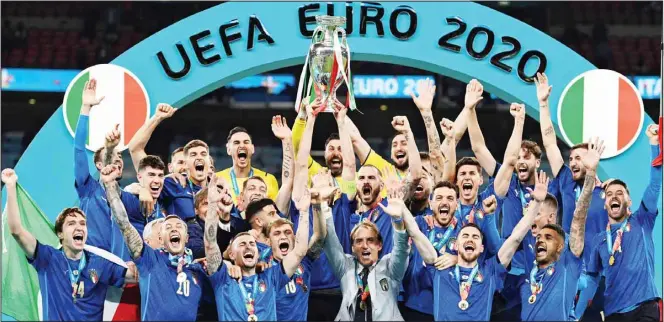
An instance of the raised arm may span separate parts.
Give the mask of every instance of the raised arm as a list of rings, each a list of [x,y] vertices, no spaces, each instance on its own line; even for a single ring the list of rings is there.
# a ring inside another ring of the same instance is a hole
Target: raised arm
[[[139,166],[139,162],[146,156],[145,148],[154,131],[161,122],[170,117],[176,112],[176,109],[165,103],[158,104],[154,115],[145,123],[140,127],[128,144],[128,149],[135,169],[137,170]]]
[[[508,159],[510,157],[518,158],[519,153],[522,140],[524,124],[526,115],[525,110],[525,104],[512,103],[510,106],[510,113],[514,118],[514,123],[513,130],[505,150],[504,159]]]
[[[415,246],[419,252],[422,257],[424,262],[428,264],[433,264],[437,258],[438,254],[434,247],[428,239],[420,230],[415,219],[410,211],[406,208],[404,208],[403,217],[408,235],[410,236]]]
[[[447,181],[454,182],[456,173],[456,146],[458,141],[455,139],[456,135],[456,125],[449,120],[444,118],[440,123],[440,126],[445,138],[441,147],[441,151],[445,157],[442,176],[442,181]]]
[[[543,146],[548,160],[551,167],[554,178],[556,177],[564,164],[564,160],[557,144],[556,134],[553,125],[551,118],[551,114],[549,106],[549,98],[552,87],[549,85],[547,76],[542,73],[537,73],[535,80],[540,113],[539,117],[541,134],[543,142]]]
[[[74,144],[74,159],[75,181],[77,186],[79,187],[83,186],[90,176],[87,153],[86,150],[86,144],[89,128],[89,114],[92,107],[99,104],[103,99],[105,97],[96,98],[96,85],[97,83],[95,79],[91,79],[84,84],[84,88],[82,96],[82,104],[78,121],[76,127]]]
[[[314,213],[320,213],[325,221],[325,227],[323,232],[324,240],[323,249],[328,261],[329,267],[337,278],[337,279],[341,280],[346,271],[346,256],[337,236],[334,223],[332,216],[332,212],[330,207],[328,207],[324,204],[313,205],[314,208],[318,207],[322,210],[314,210]]]
[[[406,207],[403,201],[402,188],[395,186],[388,189],[388,206],[386,207],[379,203],[378,205],[392,218],[393,232],[393,249],[389,256],[388,272],[390,273],[391,277],[397,280],[401,280],[405,274],[408,264],[409,247],[408,244],[408,236],[404,222],[403,217]]]
[[[508,267],[517,249],[532,226],[539,211],[540,206],[546,197],[549,180],[544,172],[541,170],[536,180],[535,190],[527,188],[533,197],[533,198],[529,204],[527,212],[515,227],[512,232],[512,234],[508,237],[500,248],[497,255],[500,262],[504,267]]]
[[[121,135],[119,129],[119,124],[116,124],[114,128],[106,134],[105,139],[105,150],[104,157],[102,162],[102,166],[106,166],[111,164],[113,160],[114,153],[116,153],[115,150],[120,141]]]
[[[417,146],[407,117],[403,116],[395,116],[392,121],[393,128],[399,133],[404,135],[407,141],[408,158],[409,166],[409,172],[406,189],[409,192],[403,198],[407,200],[411,198],[415,187],[419,182],[422,171],[422,165]]]
[[[231,196],[217,187],[217,176],[212,176],[208,186],[208,209],[206,214],[204,240],[205,250],[206,266],[209,276],[217,272],[223,261],[222,254],[217,242],[217,231],[219,224],[218,210],[220,210],[225,213],[229,214],[233,205]]]
[[[356,126],[348,116],[346,116],[346,121],[345,123],[348,127],[353,147],[355,154],[359,159],[361,164],[364,164],[369,156],[371,149],[370,145],[368,143],[361,135],[358,128]]]
[[[144,245],[143,241],[137,230],[131,225],[125,208],[120,198],[120,192],[119,187],[115,180],[119,175],[118,169],[113,165],[108,165],[101,169],[100,175],[106,191],[106,196],[111,209],[112,216],[118,224],[119,227],[124,237],[127,246],[130,252],[132,259],[136,259],[141,256]]]
[[[21,222],[17,197],[17,183],[18,177],[13,169],[7,168],[2,171],[1,176],[2,182],[5,184],[7,196],[7,206],[6,210],[9,229],[13,237],[27,256],[32,259],[34,258],[37,242],[34,236],[23,227]]]
[[[308,257],[317,258],[321,253],[326,231],[324,219],[321,215],[323,202],[327,208],[327,201],[332,199],[332,198],[339,188],[334,186],[333,179],[329,170],[324,170],[322,169],[312,177],[312,187],[310,190],[313,215],[313,234],[310,239],[309,244],[309,250]]]
[[[293,161],[294,157],[292,136],[292,132],[288,126],[285,118],[279,115],[273,117],[271,126],[273,134],[282,141],[282,149],[283,153],[282,160],[282,168],[281,185],[279,189],[275,203],[277,204],[277,208],[283,213],[287,213],[291,199],[291,194],[293,189],[294,173],[295,166]]]
[[[313,114],[313,110],[318,108],[320,105],[320,100],[316,99],[310,104],[302,108],[307,112],[307,119],[304,131],[303,131],[296,158],[294,169],[294,182],[308,182],[308,161],[311,149],[312,139],[316,118]],[[304,193],[305,185],[299,184],[293,186],[292,193],[293,198],[299,198]]]
[[[468,133],[470,138],[472,150],[481,166],[487,173],[492,174],[494,173],[496,165],[496,161],[486,146],[485,141],[478,122],[476,108],[477,104],[471,105],[466,104],[467,106],[463,109],[467,109],[467,119]],[[467,86],[466,93],[466,102],[473,100],[480,101],[483,91],[483,87],[477,80],[473,79]]]
[[[441,144],[440,139],[433,116],[432,109],[432,105],[436,89],[436,87],[431,79],[427,79],[424,81],[418,82],[417,87],[418,96],[413,92],[410,94],[413,101],[417,107],[423,119],[427,135],[429,152],[430,154],[440,150],[440,146]]]
[[[309,209],[311,202],[311,196],[309,190],[306,188],[300,198],[295,200],[295,205],[299,212],[299,222],[298,227],[301,227],[297,231],[295,239],[295,244],[293,250],[284,257],[282,263],[284,271],[289,278],[294,274],[302,260],[308,253],[309,245]],[[307,181],[305,181],[297,184],[307,185]]]
[[[336,101],[338,109],[338,112],[335,113],[335,117],[338,127],[342,153],[343,161],[342,180],[353,182],[356,176],[356,159],[353,151],[353,147],[349,128],[346,116],[348,108]],[[355,196],[349,196],[350,198]]]
[[[582,162],[586,169],[586,174],[583,187],[576,205],[571,225],[569,239],[569,248],[576,257],[581,257],[584,249],[585,227],[589,206],[592,199],[593,192],[595,185],[596,171],[600,157],[604,149],[603,142],[594,137],[588,144],[588,152],[582,158]]]
[[[642,198],[642,202],[648,212],[657,213],[657,208],[658,202],[660,202],[662,197],[661,193],[662,181],[662,165],[658,166],[651,166],[650,176],[650,180]],[[651,147],[651,156],[653,160],[659,155],[659,137],[658,128],[657,124],[652,124],[647,127],[646,134],[648,136]]]

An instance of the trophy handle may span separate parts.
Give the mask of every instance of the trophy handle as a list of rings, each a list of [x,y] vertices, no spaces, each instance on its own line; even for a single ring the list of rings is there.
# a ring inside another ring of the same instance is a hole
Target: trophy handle
[[[321,26],[317,26],[312,35],[312,44],[316,44],[322,42],[324,39],[324,28]]]
[[[341,39],[340,38],[342,44],[345,46],[347,45],[347,40],[346,33],[345,29],[341,27],[337,27],[335,31],[337,33],[341,32],[340,33],[342,34]]]

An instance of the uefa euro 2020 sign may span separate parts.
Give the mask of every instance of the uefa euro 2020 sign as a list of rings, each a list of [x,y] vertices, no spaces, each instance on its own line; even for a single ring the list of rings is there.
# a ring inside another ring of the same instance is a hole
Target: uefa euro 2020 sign
[[[506,101],[524,103],[530,116],[539,120],[539,110],[533,80],[536,72],[546,72],[553,89],[550,97],[553,122],[558,128],[557,134],[568,144],[577,143],[591,133],[611,135],[611,155],[601,161],[598,172],[601,179],[618,177],[627,182],[635,199],[641,197],[649,179],[650,147],[643,130],[654,121],[644,114],[641,101],[638,97],[630,102],[629,120],[609,129],[606,123],[588,121],[570,125],[565,118],[600,115],[616,122],[624,122],[620,115],[622,106],[607,106],[605,112],[584,104],[575,109],[568,108],[577,100],[585,101],[579,95],[592,92],[592,85],[578,91],[579,80],[589,84],[598,77],[595,73],[581,74],[597,69],[581,56],[549,36],[526,24],[479,4],[467,2],[360,3],[258,2],[228,2],[188,17],[160,31],[131,48],[110,63],[128,70],[127,75],[116,75],[117,81],[134,86],[137,103],[129,107],[125,106],[121,116],[126,135],[150,117],[157,103],[164,102],[179,108],[205,94],[230,82],[255,74],[304,63],[318,15],[341,16],[347,18],[344,26],[352,60],[391,63],[419,68],[467,82],[474,78],[478,79],[488,91]],[[72,206],[78,198],[74,189],[73,133],[75,116],[63,112],[61,107],[50,118],[28,147],[16,166],[22,186],[52,221],[62,208]],[[618,74],[609,77],[620,94],[629,96],[629,85]],[[653,234],[657,255],[662,253],[661,215]],[[656,256],[656,281],[661,295],[662,257]],[[95,135],[109,130],[101,121],[98,128],[90,128],[89,144],[94,143]]]

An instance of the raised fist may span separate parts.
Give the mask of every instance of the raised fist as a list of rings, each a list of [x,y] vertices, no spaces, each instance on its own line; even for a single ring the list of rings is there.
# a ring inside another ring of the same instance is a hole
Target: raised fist
[[[479,102],[484,98],[482,97],[483,91],[483,87],[480,82],[473,78],[468,84],[466,88],[465,99],[464,101],[465,107],[471,108],[475,108]]]
[[[2,170],[1,177],[2,182],[6,184],[7,185],[15,185],[18,179],[18,178],[14,170],[10,168],[9,168]]]
[[[497,207],[497,201],[495,195],[494,196],[493,194],[488,197],[484,199],[482,203],[483,205],[483,210],[485,214],[489,214],[494,213]]]
[[[397,132],[401,133],[405,133],[410,132],[411,129],[407,117],[403,116],[395,116],[392,121],[391,123],[393,127]]]
[[[162,120],[169,118],[178,110],[168,104],[164,103],[157,104],[157,108],[154,116]]]

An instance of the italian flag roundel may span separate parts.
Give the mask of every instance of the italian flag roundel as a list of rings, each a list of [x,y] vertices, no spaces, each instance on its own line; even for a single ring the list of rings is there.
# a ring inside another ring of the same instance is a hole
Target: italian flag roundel
[[[635,141],[641,131],[644,115],[643,103],[639,93],[633,84],[624,76],[614,71],[601,69],[588,71],[578,76],[570,82],[564,90],[559,101],[558,110],[558,120],[561,132],[565,140],[570,146],[588,141],[592,137],[598,137],[604,141],[605,150],[601,158],[609,158],[620,154],[627,150]]]
[[[149,116],[149,100],[147,92],[139,79],[125,68],[109,64],[100,64],[86,69],[77,75],[69,85],[65,94],[63,106],[63,111],[65,123],[70,134],[74,137],[82,103],[82,93],[86,82],[93,78],[97,80],[96,93],[97,98],[104,97],[100,104],[92,107],[89,118],[89,126],[86,147],[93,151],[104,145],[105,136],[116,124],[120,124],[121,140],[117,148],[121,151],[127,148],[127,145],[137,131],[147,120]]]

